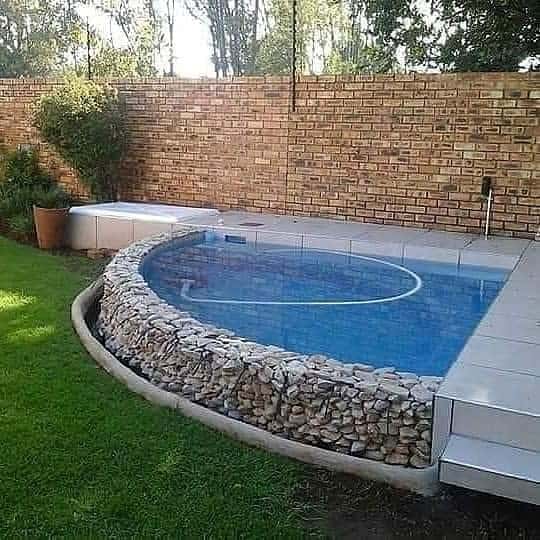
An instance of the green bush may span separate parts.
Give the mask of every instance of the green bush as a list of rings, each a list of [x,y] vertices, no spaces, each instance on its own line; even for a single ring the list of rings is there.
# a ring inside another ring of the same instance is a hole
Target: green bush
[[[116,91],[110,86],[78,78],[68,79],[64,85],[50,94],[41,97],[35,113],[34,122],[44,140],[51,144],[68,164],[75,169],[96,200],[114,200],[117,196],[118,166],[122,156],[125,137],[123,127],[120,103]]]
[[[30,239],[34,235],[33,212],[34,205],[46,208],[57,208],[69,206],[69,196],[66,192],[56,185],[50,176],[43,172],[39,165],[36,152],[32,150],[17,150],[7,154],[3,159],[0,176],[0,218],[11,232],[22,239]]]
[[[27,240],[33,237],[34,233],[34,223],[32,215],[24,214],[17,214],[7,219],[7,224],[10,231],[18,238],[22,240]]]
[[[50,177],[40,167],[37,153],[33,150],[20,149],[16,151],[6,153],[3,159],[2,176],[4,183],[8,183],[12,186],[34,186],[39,185],[45,187],[51,185],[52,181]]]
[[[37,188],[34,192],[35,205],[39,207],[48,209],[61,208],[65,208],[69,206],[70,202],[70,196],[61,188],[55,185],[45,188]]]

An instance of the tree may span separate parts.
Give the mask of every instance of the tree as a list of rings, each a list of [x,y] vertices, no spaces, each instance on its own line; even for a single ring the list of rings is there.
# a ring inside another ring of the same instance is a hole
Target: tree
[[[439,52],[438,63],[442,69],[456,71],[515,71],[525,59],[530,58],[533,66],[540,64],[540,3],[528,0],[438,0],[435,5],[446,35]]]
[[[332,52],[325,64],[325,71],[333,73],[353,73],[372,72],[381,73],[399,71],[398,50],[401,46],[404,57],[409,56],[403,32],[396,32],[399,26],[398,18],[406,16],[411,22],[413,13],[404,6],[408,2],[388,2],[384,0],[369,0],[361,2],[354,0],[344,0],[340,5],[342,14],[341,18],[333,17],[340,23],[332,33]]]
[[[101,42],[93,48],[93,54],[91,58],[91,73],[93,78],[129,78],[138,75],[138,68],[137,59],[127,50],[112,47],[105,42]],[[86,76],[86,71],[82,65],[76,72],[81,76]]]
[[[284,75],[290,73],[292,61],[292,12],[289,0],[274,0],[270,7],[268,15],[272,25],[271,29],[261,39],[257,41],[255,56],[253,60],[254,66],[253,73],[260,74]],[[304,58],[304,47],[301,39],[297,39],[297,53],[299,58]]]
[[[251,73],[254,69],[257,44],[257,35],[261,13],[261,6],[259,0],[186,0],[187,9],[194,17],[208,25],[212,41],[212,61],[214,65],[216,76],[242,75]]]
[[[296,43],[297,65],[299,73],[315,73],[322,70],[332,55],[336,37],[339,32],[344,20],[344,16],[340,3],[329,0],[298,0],[297,9],[297,24]],[[265,35],[259,40],[256,58],[256,73],[285,74],[290,72],[292,61],[292,0],[272,0],[268,13],[269,29]]]
[[[168,48],[169,76],[173,77],[175,72],[174,67],[175,54],[174,51],[174,37],[175,15],[175,0],[166,0],[167,23],[168,33]]]
[[[110,49],[118,49],[123,52],[123,56],[130,55],[135,59],[133,75],[144,76],[152,76],[156,74],[156,50],[160,47],[162,40],[161,28],[162,22],[161,18],[157,16],[153,1],[149,0],[97,0],[94,5],[96,9],[109,17],[111,26],[117,29],[122,38],[123,46],[115,47],[113,35],[114,31],[110,31],[109,43],[106,48]]]
[[[437,69],[443,71],[516,71],[526,62],[533,69],[540,69],[540,4],[526,0],[433,0],[430,4],[423,0],[298,0],[300,35],[297,44],[299,60],[307,72],[352,73],[370,72],[423,71],[427,69]],[[259,42],[257,69],[258,73],[286,73],[290,72],[291,26],[291,0],[272,0],[268,29]]]
[[[45,76],[73,72],[83,75],[87,73],[86,59],[87,21],[90,28],[92,70],[96,76],[151,76],[157,73],[156,64],[161,52],[163,18],[156,6],[157,0],[0,0],[0,77]],[[108,31],[100,24],[93,23],[96,14],[105,14],[109,20]]]
[[[74,12],[70,12],[65,3],[58,0],[0,0],[0,77],[48,76],[62,69],[64,55],[76,44],[79,35],[80,19]]]
[[[525,59],[530,58],[533,65],[540,63],[540,3],[527,0],[434,0],[430,3],[419,0],[347,0],[349,14],[360,13],[360,24],[366,25],[375,45],[381,50],[393,55],[404,69],[422,70],[434,68],[444,71],[516,71]]]

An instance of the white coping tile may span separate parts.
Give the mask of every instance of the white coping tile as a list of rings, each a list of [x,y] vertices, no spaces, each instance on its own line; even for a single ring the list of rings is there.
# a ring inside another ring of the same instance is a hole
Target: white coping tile
[[[540,299],[540,288],[537,283],[536,278],[534,281],[524,276],[512,274],[501,292],[506,297],[514,296],[518,299],[526,296]]]
[[[278,232],[286,232],[306,235],[323,236],[337,238],[344,238],[349,239],[356,236],[360,236],[371,230],[380,228],[380,226],[373,226],[369,227],[364,224],[358,223],[332,221],[313,218],[302,218],[304,219],[284,220],[276,221],[266,229]]]
[[[357,240],[353,239],[351,242],[351,252],[366,255],[375,255],[393,258],[402,259],[404,246],[400,243],[380,242],[359,239]]]
[[[341,238],[334,238],[321,236],[303,235],[303,248],[320,249],[325,250],[347,252],[345,253],[350,253],[350,248],[351,242],[349,239]]]
[[[136,241],[157,234],[165,232],[172,232],[173,228],[172,224],[155,222],[134,220],[133,223],[133,240]]]
[[[237,211],[228,211],[220,214],[220,220],[226,225],[233,225],[238,226],[242,222],[254,222],[266,224],[271,224],[281,217],[280,216],[271,214],[261,213],[256,213]]]
[[[532,319],[536,318],[540,318],[540,299],[527,294],[525,290],[522,294],[513,294],[511,289],[505,290],[504,288],[492,304],[490,308],[489,313],[494,315],[519,316]],[[528,285],[524,283],[524,288]]]
[[[104,217],[97,217],[97,249],[110,249],[117,250],[127,246],[133,242],[133,221],[124,219]]]
[[[464,248],[467,251],[474,251],[483,253],[487,253],[503,255],[521,255],[530,243],[532,241],[525,239],[494,237],[490,237],[486,239],[479,237]]]
[[[500,496],[515,499],[520,501],[538,504],[538,485],[529,481],[510,477],[488,471],[480,470],[462,465],[446,462],[441,462],[439,478],[441,482]],[[485,451],[485,449],[471,448],[470,452],[480,452]]]
[[[457,265],[459,261],[459,250],[439,247],[409,244],[405,244],[403,255],[404,259],[409,259],[424,260],[444,263],[448,263]]]
[[[256,232],[257,238],[257,243],[274,244],[283,245],[298,248],[302,248],[302,236],[297,234],[282,233],[266,231],[260,231],[260,230]]]
[[[516,444],[537,450],[540,431],[540,297],[540,265],[535,264],[539,252],[536,246],[529,244],[519,263],[510,275],[506,284],[450,369],[435,398],[446,398],[454,400],[454,412],[461,405],[453,431],[458,430],[478,439],[489,438],[504,444]],[[486,407],[473,416],[467,403]],[[517,412],[525,418],[514,417]],[[471,486],[479,489],[478,483]],[[434,431],[440,428],[434,425]],[[504,245],[507,254],[509,249]]]
[[[534,318],[533,319],[506,313],[496,313],[489,311],[476,328],[476,334],[481,335],[506,339],[516,341],[520,341],[540,344],[540,317]]]
[[[463,233],[456,233],[433,230],[429,230],[428,232],[410,241],[410,244],[415,245],[438,247],[458,250],[464,248],[478,238],[478,235]]]
[[[457,363],[469,364],[540,377],[540,345],[503,339],[480,335],[473,335],[468,341],[458,358]]]
[[[257,238],[257,232],[252,228],[237,228],[221,226],[217,226],[215,227],[209,227],[208,229],[218,236],[217,237],[224,241],[227,236],[234,236],[241,237],[245,238],[246,242],[255,243]]]
[[[508,280],[509,285],[516,286],[524,286],[532,292],[539,288],[540,282],[540,263],[537,265],[519,262],[519,272],[516,272],[511,275]]]
[[[457,435],[450,440],[447,447],[448,451],[447,459],[452,463],[469,465],[480,470],[499,470],[508,476],[519,477],[532,480],[540,483],[540,456],[534,452],[502,446],[494,442],[477,440]],[[516,453],[521,454],[522,460],[514,460]]]
[[[407,247],[411,257],[439,262],[455,263],[455,253],[451,250],[463,250],[459,255],[462,265],[489,266],[497,268],[512,269],[530,241],[520,239],[492,237],[486,240],[477,235],[462,233],[453,233],[435,230],[385,225],[302,216],[275,215],[238,211],[228,211],[219,215],[220,226],[240,228],[242,222],[253,222],[263,224],[251,229],[261,232],[319,236],[340,239],[359,240],[358,244],[350,249],[360,253],[386,255],[394,258],[401,257],[402,253],[396,253],[404,243]],[[197,220],[197,223],[216,226],[215,215]],[[384,253],[384,244],[392,244],[390,253]],[[419,249],[412,246],[422,246],[436,248],[432,251]],[[290,241],[283,237],[289,246]],[[372,249],[369,243],[374,244]]]
[[[524,260],[529,260],[527,259],[535,260],[540,263],[540,241],[531,241],[528,246],[524,254]]]
[[[410,243],[414,240],[417,240],[428,232],[427,230],[388,226],[384,226],[379,229],[372,230],[367,232],[361,236],[361,240],[365,240],[379,242],[406,243]]]
[[[74,250],[97,249],[97,217],[82,214],[70,213],[68,216],[67,239],[67,244]]]
[[[514,268],[519,259],[519,255],[511,255],[473,251],[466,248],[460,252],[460,264],[464,265],[481,266],[508,269]]]
[[[516,373],[464,363],[457,361],[451,368],[438,391],[437,395],[441,397],[515,411],[540,417],[540,377],[520,373]]]
[[[191,218],[181,222],[173,224],[173,230],[177,230],[187,224],[192,225],[209,226],[218,225],[222,221],[221,214],[213,214],[206,216],[204,215]]]
[[[452,416],[452,433],[466,436],[533,451],[540,452],[540,429],[535,429],[539,419],[533,416],[467,403],[455,401]],[[540,453],[538,456],[540,461]]]

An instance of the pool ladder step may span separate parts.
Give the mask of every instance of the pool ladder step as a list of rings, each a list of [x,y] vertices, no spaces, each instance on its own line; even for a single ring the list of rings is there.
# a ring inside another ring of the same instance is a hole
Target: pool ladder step
[[[495,443],[537,452],[540,452],[540,416],[524,411],[510,410],[500,407],[454,400],[452,415],[451,433]]]
[[[441,482],[534,504],[540,505],[540,452],[461,435],[451,434],[440,460],[440,472],[439,477]]]

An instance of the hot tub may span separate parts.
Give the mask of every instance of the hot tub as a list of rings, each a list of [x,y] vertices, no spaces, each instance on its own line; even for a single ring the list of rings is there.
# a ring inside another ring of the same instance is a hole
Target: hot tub
[[[74,249],[86,250],[93,249],[120,249],[135,241],[158,233],[174,231],[177,225],[185,223],[191,223],[200,219],[207,219],[220,214],[214,209],[159,204],[120,202],[113,202],[72,207],[70,210],[68,228],[68,245]]]

